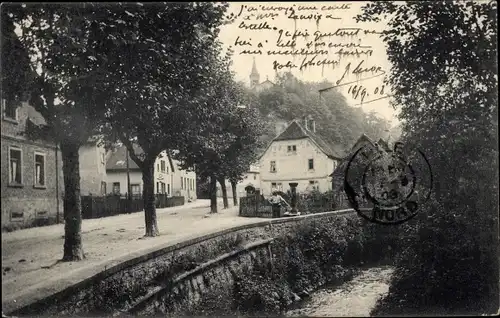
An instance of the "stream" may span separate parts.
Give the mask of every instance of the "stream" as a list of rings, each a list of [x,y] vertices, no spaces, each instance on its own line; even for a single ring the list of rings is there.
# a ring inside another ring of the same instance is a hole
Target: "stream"
[[[381,267],[374,267],[363,270],[355,277],[351,280],[336,287],[325,287],[311,293],[310,297],[300,302],[292,309],[288,310],[285,314],[286,317],[298,316],[319,317],[367,317],[379,298],[384,296],[388,291],[391,276],[393,272],[393,268],[386,266]]]

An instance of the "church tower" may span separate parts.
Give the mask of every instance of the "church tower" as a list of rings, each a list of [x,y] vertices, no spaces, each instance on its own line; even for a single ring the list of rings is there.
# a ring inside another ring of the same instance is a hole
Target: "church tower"
[[[257,70],[255,59],[255,56],[253,59],[253,63],[252,70],[250,76],[250,86],[253,88],[259,85],[260,76]]]

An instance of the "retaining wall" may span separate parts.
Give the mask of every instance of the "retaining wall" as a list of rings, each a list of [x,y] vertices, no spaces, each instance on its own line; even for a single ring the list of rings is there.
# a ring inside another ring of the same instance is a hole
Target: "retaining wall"
[[[203,293],[216,291],[222,293],[227,292],[233,278],[242,267],[264,262],[272,263],[272,239],[291,232],[299,224],[320,222],[334,222],[343,217],[359,217],[351,209],[293,217],[267,220],[257,223],[240,226],[201,237],[174,245],[114,266],[63,291],[17,310],[11,315],[34,315],[117,314],[124,312],[143,315],[175,310],[164,308],[166,303],[171,303],[175,307],[195,304],[201,297]]]

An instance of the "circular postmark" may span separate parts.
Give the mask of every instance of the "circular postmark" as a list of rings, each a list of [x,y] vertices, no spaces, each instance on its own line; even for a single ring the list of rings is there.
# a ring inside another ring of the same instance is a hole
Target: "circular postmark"
[[[377,145],[368,144],[357,150],[350,159],[346,168],[344,182],[344,190],[351,205],[360,216],[372,222],[382,224],[400,224],[414,217],[418,212],[420,206],[429,198],[432,187],[432,172],[428,160],[420,150],[407,148],[404,144],[397,142],[394,146],[394,150],[387,150]]]

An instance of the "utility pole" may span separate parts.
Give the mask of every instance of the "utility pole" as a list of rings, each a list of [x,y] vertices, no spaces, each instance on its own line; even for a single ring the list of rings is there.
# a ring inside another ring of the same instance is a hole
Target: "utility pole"
[[[127,147],[126,150],[126,162],[127,180],[127,212],[130,213],[131,213],[131,189],[130,180],[129,161],[129,151]]]

